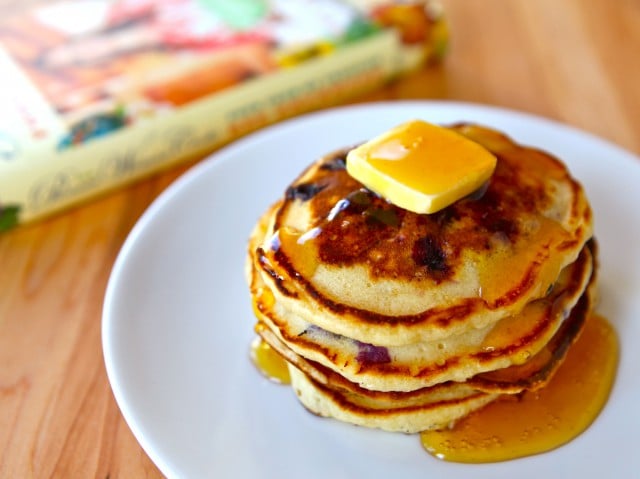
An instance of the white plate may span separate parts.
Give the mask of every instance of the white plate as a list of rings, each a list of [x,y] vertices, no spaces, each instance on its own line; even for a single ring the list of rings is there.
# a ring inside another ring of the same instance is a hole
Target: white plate
[[[619,478],[640,474],[640,454],[635,450],[640,427],[640,204],[640,159],[609,143],[561,124],[519,113],[469,104],[442,102],[399,102],[357,106],[317,113],[267,128],[230,146],[190,170],[155,201],[130,234],[114,266],[106,294],[103,318],[103,346],[108,375],[117,401],[133,433],[154,462],[168,477],[265,478],[453,478],[539,477]],[[601,302],[599,310],[613,322],[621,338],[621,357],[616,384],[606,408],[586,432],[567,445],[546,454],[498,464],[471,466],[441,462],[422,451],[418,437],[363,429],[316,417],[301,408],[290,389],[267,382],[255,371],[247,356],[254,320],[243,275],[246,241],[254,222],[304,167],[321,154],[368,138],[406,120],[418,117],[440,123],[475,121],[501,129],[522,143],[540,146],[562,158],[585,187],[595,210],[597,236],[601,247]]]

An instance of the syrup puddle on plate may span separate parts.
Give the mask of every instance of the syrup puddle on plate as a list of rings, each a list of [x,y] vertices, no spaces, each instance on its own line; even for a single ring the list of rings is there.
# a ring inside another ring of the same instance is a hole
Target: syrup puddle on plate
[[[498,462],[541,453],[557,448],[569,442],[588,428],[606,404],[616,373],[618,357],[618,341],[614,330],[604,318],[594,315],[587,322],[581,335],[568,352],[565,360],[549,383],[538,391],[522,393],[518,398],[509,398],[495,402],[459,421],[451,430],[427,431],[421,434],[422,445],[430,453],[438,458],[453,462],[475,463]]]

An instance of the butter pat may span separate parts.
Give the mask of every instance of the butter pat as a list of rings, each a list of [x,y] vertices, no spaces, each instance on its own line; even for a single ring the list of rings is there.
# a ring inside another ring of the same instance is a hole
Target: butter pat
[[[397,206],[419,214],[437,212],[478,189],[491,177],[496,165],[496,157],[478,144],[449,129],[419,120],[413,120],[389,131],[350,151],[346,161],[347,172],[365,186]]]

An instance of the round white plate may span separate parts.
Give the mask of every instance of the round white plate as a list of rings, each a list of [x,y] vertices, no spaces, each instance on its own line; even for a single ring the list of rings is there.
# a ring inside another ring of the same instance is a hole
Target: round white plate
[[[630,477],[640,473],[640,455],[636,450],[640,421],[640,159],[607,142],[558,123],[520,113],[476,105],[446,102],[398,102],[356,106],[317,113],[269,127],[220,151],[185,174],[155,201],[131,232],[115,264],[106,294],[103,316],[103,346],[108,375],[119,407],[139,442],[165,475],[178,478],[404,478],[577,478]],[[601,303],[598,309],[615,324],[622,345],[617,380],[606,408],[586,432],[567,445],[549,453],[513,461],[487,465],[464,465],[441,462],[420,449],[419,437],[368,430],[313,416],[299,405],[291,389],[268,382],[254,368],[247,357],[254,321],[243,273],[247,236],[257,219],[304,167],[326,152],[367,139],[413,117],[440,123],[474,121],[503,130],[521,143],[536,145],[562,158],[585,187],[595,210],[597,236],[601,247]]]

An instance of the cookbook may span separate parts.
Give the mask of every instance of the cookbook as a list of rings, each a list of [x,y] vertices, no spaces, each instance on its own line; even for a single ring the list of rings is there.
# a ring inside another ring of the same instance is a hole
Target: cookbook
[[[83,200],[181,162],[197,158],[230,141],[266,125],[309,111],[334,105],[380,86],[394,77],[441,58],[447,43],[447,25],[438,4],[432,1],[352,0],[152,0],[70,0],[43,2],[32,8],[2,12],[0,19],[0,232],[45,216]]]

